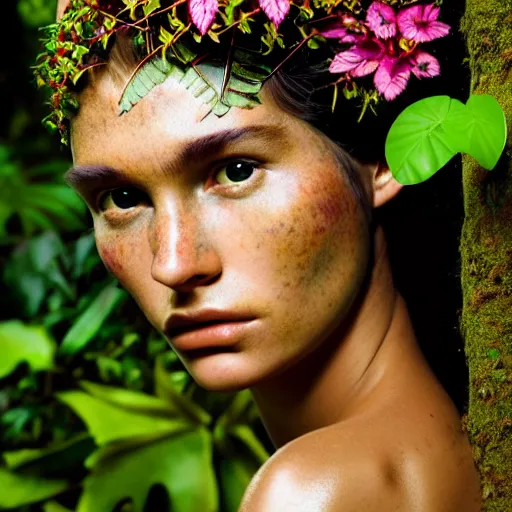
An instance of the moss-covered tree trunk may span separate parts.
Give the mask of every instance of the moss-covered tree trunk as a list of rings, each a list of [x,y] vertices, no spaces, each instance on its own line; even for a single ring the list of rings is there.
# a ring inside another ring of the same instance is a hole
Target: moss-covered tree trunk
[[[498,165],[493,172],[484,171],[472,158],[464,157],[463,172],[465,219],[461,240],[463,307],[461,323],[470,375],[470,399],[467,423],[477,465],[481,475],[485,511],[499,512],[512,511],[512,168],[511,161],[512,145],[510,135],[507,148]],[[472,93],[493,95],[505,110],[510,134],[512,113],[512,0],[467,0],[462,29],[466,37],[470,61]]]

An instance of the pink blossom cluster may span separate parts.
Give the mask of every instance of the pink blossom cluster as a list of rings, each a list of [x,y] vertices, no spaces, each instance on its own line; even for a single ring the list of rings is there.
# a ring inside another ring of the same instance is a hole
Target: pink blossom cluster
[[[438,20],[440,9],[433,4],[412,6],[395,11],[392,7],[379,1],[374,1],[367,10],[366,21],[360,21],[344,13],[334,25],[321,32],[324,37],[337,39],[341,42],[352,44],[350,48],[336,54],[329,68],[332,73],[344,73],[347,80],[368,75],[375,72],[374,83],[377,90],[386,100],[391,101],[404,91],[412,73],[418,78],[433,77],[440,74],[440,64],[434,56],[420,49],[419,44],[431,41],[448,35],[450,26]]]

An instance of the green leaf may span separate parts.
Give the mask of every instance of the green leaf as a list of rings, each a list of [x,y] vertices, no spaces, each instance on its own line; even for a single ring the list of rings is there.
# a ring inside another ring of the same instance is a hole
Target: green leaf
[[[175,418],[182,415],[181,409],[177,408],[171,402],[163,400],[158,397],[118,387],[107,386],[83,380],[79,382],[81,387],[91,395],[113,405],[136,412],[150,415]]]
[[[393,124],[387,136],[385,150],[387,163],[393,175],[398,182],[404,185],[420,183],[428,179],[444,166],[456,153],[463,152],[473,156],[484,168],[491,170],[498,162],[506,143],[507,131],[505,114],[495,99],[487,95],[472,95],[465,106],[458,100],[445,96],[437,96],[424,99],[413,104],[403,111]]]
[[[132,410],[116,406],[81,391],[57,392],[56,397],[75,411],[87,425],[90,433],[98,445],[102,446],[108,443],[138,436],[153,436],[157,434],[170,434],[185,428],[191,428],[190,421],[179,417],[175,418],[165,417],[135,412]]]
[[[233,454],[228,457],[221,458],[219,462],[219,467],[220,487],[223,507],[221,512],[238,512],[243,496],[257,469],[253,462],[244,458],[238,454]]]
[[[20,475],[9,471],[4,468],[0,468],[0,505],[0,509],[9,509],[37,502],[55,496],[66,489],[71,485],[65,480],[49,480],[41,478],[24,475]]]
[[[96,466],[83,483],[83,491],[76,512],[112,511],[119,501],[126,498],[133,499],[133,512],[141,512],[151,487],[155,484],[163,484],[169,495],[173,512],[218,512],[218,493],[215,476],[211,463],[212,455],[212,447],[211,434],[204,427],[193,432],[159,441],[105,460],[103,464]]]
[[[43,504],[43,511],[46,512],[72,512],[71,510],[66,508],[56,501],[52,500]]]
[[[420,183],[428,179],[451,160],[457,151],[446,142],[448,134],[444,128],[444,124],[453,105],[460,110],[462,103],[447,96],[436,96],[421,100],[411,105],[402,112],[393,124],[386,139],[385,152],[387,162],[394,178],[403,185],[408,185]]]
[[[162,83],[169,78],[173,78],[191,91],[194,96],[211,108],[205,116],[213,112],[219,117],[226,114],[233,105],[242,108],[254,107],[260,103],[257,95],[261,89],[263,80],[268,75],[269,67],[262,65],[256,66],[249,52],[237,49],[234,53],[234,60],[224,97],[221,102],[222,85],[224,80],[224,64],[204,61],[195,66],[183,67],[172,58],[172,62],[159,56],[154,57],[142,66],[135,74],[126,88],[120,100],[120,115],[126,113],[151,91],[156,86]]]
[[[82,463],[85,458],[93,452],[96,446],[91,437],[87,432],[83,432],[63,442],[58,443],[48,448],[38,449],[24,449],[16,451],[4,452],[3,456],[8,469],[17,471],[25,475],[60,477],[68,470],[73,468]]]
[[[201,407],[188,398],[178,393],[175,389],[169,372],[165,369],[163,362],[166,353],[159,355],[155,361],[154,374],[155,390],[155,394],[162,399],[168,402],[181,411],[189,418],[193,421],[203,425],[208,426],[211,422],[211,415]]]
[[[239,427],[244,431],[242,442],[239,438],[233,439],[229,439],[224,445],[224,449],[220,448],[221,455],[218,459],[218,467],[220,479],[220,485],[222,497],[223,512],[237,512],[244,493],[255,474],[264,462],[268,459],[268,455],[262,446],[261,448],[265,455],[264,458],[254,456],[252,449],[248,449],[249,445],[257,444],[261,445],[248,426],[244,425]],[[247,434],[251,440],[247,443],[245,437]]]
[[[505,114],[496,99],[489,95],[472,95],[469,99],[465,108],[451,111],[446,127],[447,132],[453,133],[454,137],[458,136],[454,145],[457,151],[471,155],[478,161],[481,166],[488,170],[492,170],[496,165],[504,149],[507,138],[507,127]]]
[[[248,389],[237,393],[227,409],[217,421],[217,424],[221,424],[225,428],[235,424],[244,422],[244,414],[253,404],[252,395]]]
[[[60,353],[66,355],[75,354],[84,348],[97,334],[106,320],[118,304],[127,298],[126,292],[116,287],[116,283],[112,283],[105,287],[81,315],[66,334],[59,349]]]
[[[238,438],[243,443],[254,458],[257,464],[263,464],[269,459],[270,455],[260,441],[256,436],[249,426],[240,424],[240,425],[233,426],[228,430],[228,434]]]
[[[40,326],[26,326],[21,321],[15,320],[0,323],[0,379],[10,374],[21,362],[26,361],[33,371],[39,371],[54,369],[54,356],[56,349],[56,344],[44,327]]]
[[[143,65],[134,75],[125,89],[119,103],[120,107],[120,116],[128,112],[155,87],[168,79],[168,78],[173,77],[179,81],[183,77],[185,73],[179,66],[172,64],[158,56],[153,58]]]
[[[150,0],[143,6],[143,10],[145,17],[161,7],[160,2],[160,0]]]

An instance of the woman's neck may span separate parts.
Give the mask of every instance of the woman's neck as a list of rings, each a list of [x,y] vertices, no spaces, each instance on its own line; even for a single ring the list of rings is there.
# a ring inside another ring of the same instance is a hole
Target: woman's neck
[[[293,366],[278,375],[255,386],[251,390],[270,438],[277,448],[311,431],[343,421],[375,402],[369,398],[379,396],[378,390],[386,375],[396,371],[398,362],[403,365],[404,353],[407,362],[409,352],[416,359],[421,358],[420,351],[416,346],[414,332],[405,303],[394,286],[382,229],[378,228],[375,235],[375,255],[369,283],[364,296],[359,301],[348,325],[342,325],[331,334],[320,347]]]

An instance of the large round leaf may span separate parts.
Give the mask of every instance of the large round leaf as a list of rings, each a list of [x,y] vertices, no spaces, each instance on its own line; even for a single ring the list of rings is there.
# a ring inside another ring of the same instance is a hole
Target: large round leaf
[[[55,394],[57,398],[72,408],[83,420],[87,425],[90,433],[94,438],[97,444],[101,446],[111,442],[141,436],[171,435],[175,432],[191,428],[190,420],[178,417],[173,418],[152,414],[139,413],[132,410],[114,405],[80,391],[66,391]]]
[[[169,494],[172,512],[216,512],[218,508],[218,491],[212,464],[212,444],[211,435],[207,429],[199,428],[198,430],[149,444],[115,457],[107,458],[103,464],[98,464],[84,481],[84,489],[77,508],[77,512],[111,511],[119,501],[127,498],[133,500],[133,512],[141,512],[151,487],[155,484],[162,484]]]
[[[445,129],[444,124],[452,108],[456,109],[465,108],[462,103],[447,96],[434,96],[417,102],[411,105],[401,113],[391,127],[386,140],[385,152],[388,165],[395,179],[403,185],[410,185],[420,183],[428,179],[446,164],[459,151],[449,143],[449,135]]]
[[[496,99],[488,95],[471,95],[464,109],[452,109],[446,123],[445,129],[451,136],[457,151],[471,155],[478,161],[481,166],[488,170],[494,169],[502,153],[506,143],[507,131],[506,118],[504,113]]]

